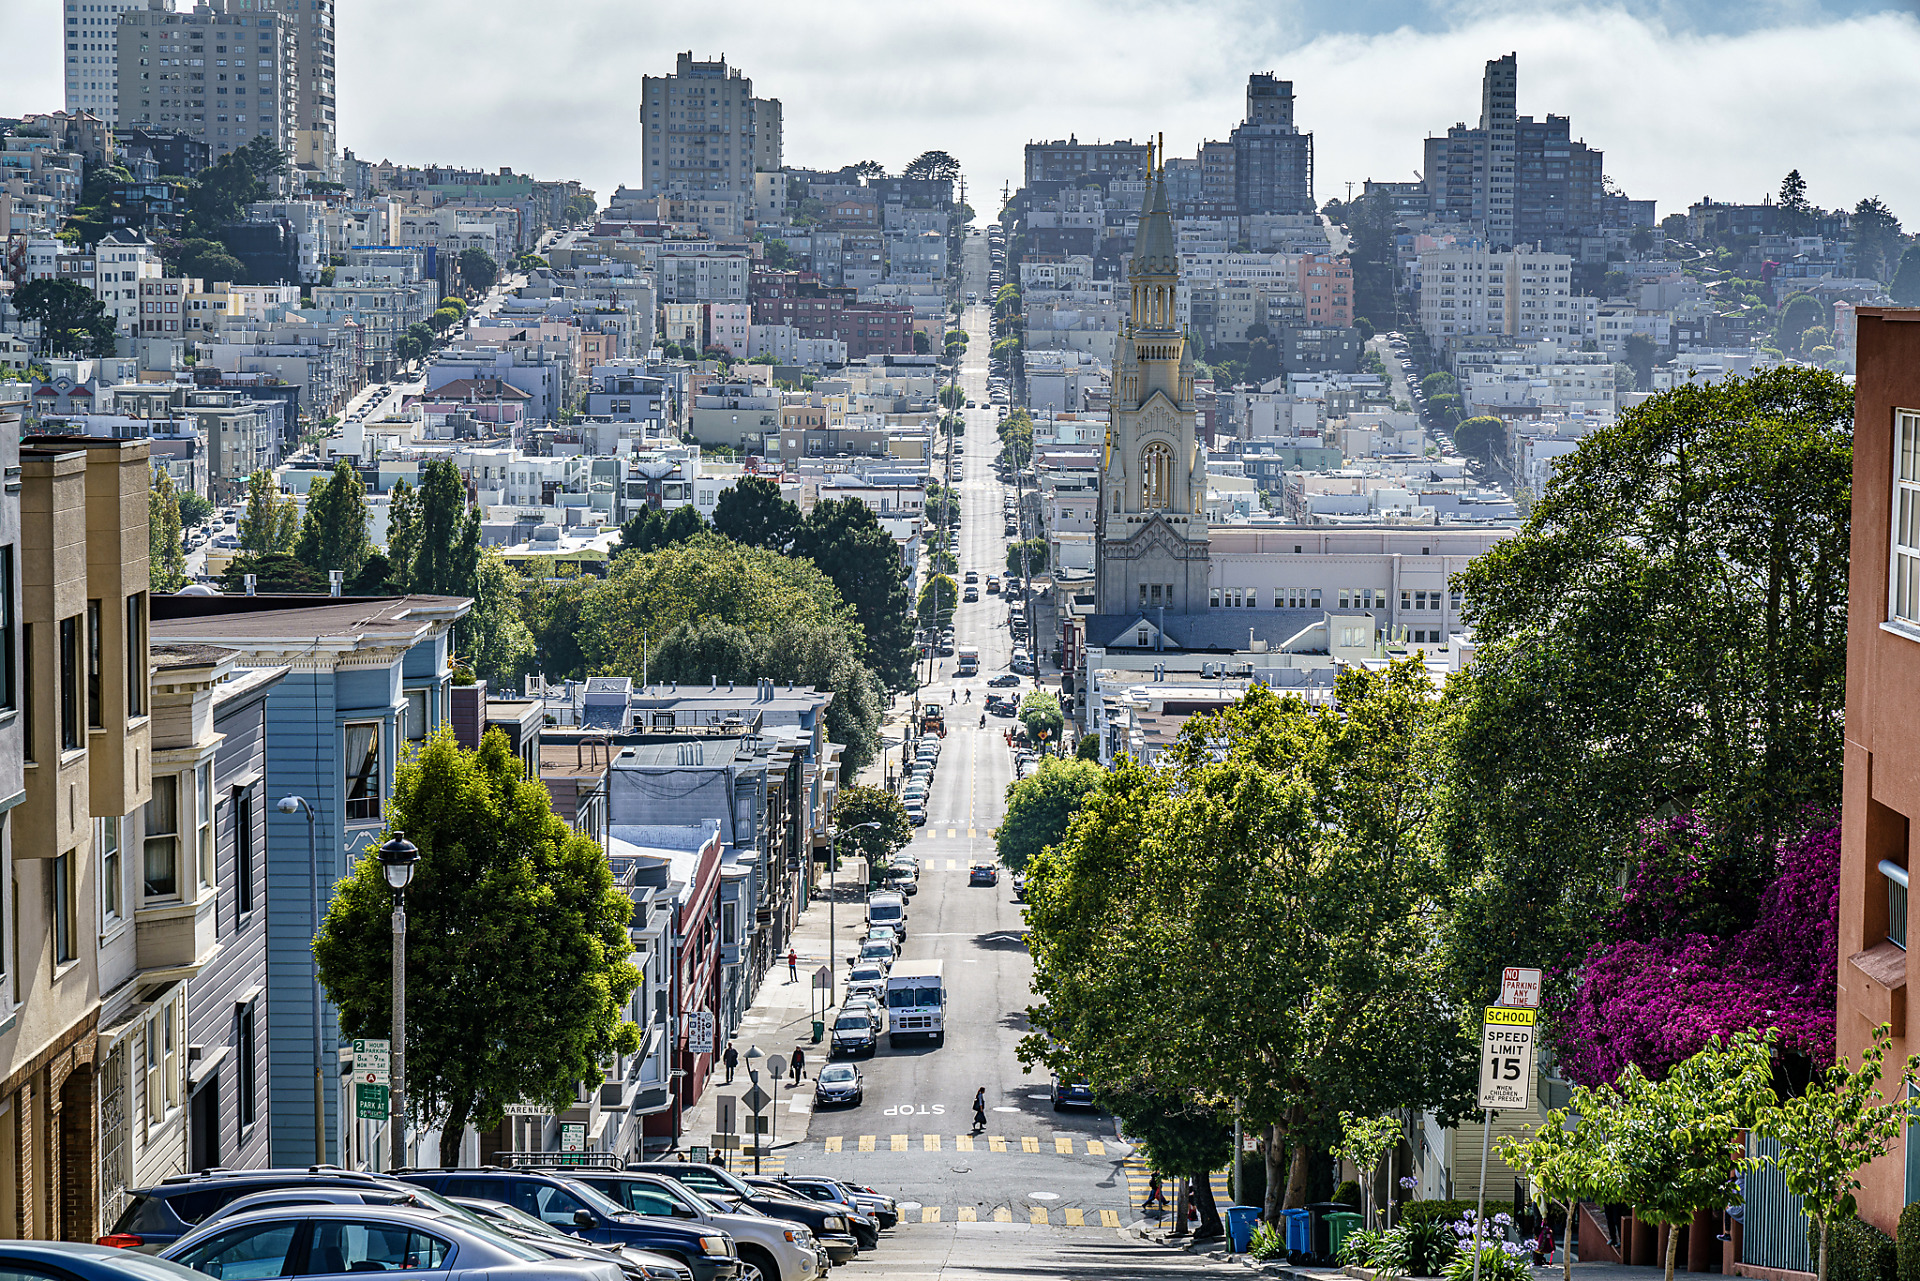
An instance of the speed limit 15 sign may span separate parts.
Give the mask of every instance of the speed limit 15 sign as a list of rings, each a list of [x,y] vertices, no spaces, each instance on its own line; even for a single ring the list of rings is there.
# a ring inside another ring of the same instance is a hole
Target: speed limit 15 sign
[[[1485,1008],[1478,1103],[1481,1108],[1493,1110],[1523,1108],[1527,1105],[1533,1066],[1536,1010],[1494,1006]]]

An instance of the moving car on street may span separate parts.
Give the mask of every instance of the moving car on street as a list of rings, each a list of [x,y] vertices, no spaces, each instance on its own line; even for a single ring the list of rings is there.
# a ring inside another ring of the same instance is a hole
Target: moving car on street
[[[969,873],[969,886],[990,886],[997,885],[999,877],[999,868],[997,864],[988,862],[976,862],[971,865]]]
[[[864,1096],[864,1080],[856,1066],[845,1063],[835,1063],[822,1068],[817,1076],[815,1086],[815,1106],[840,1105],[860,1106]]]

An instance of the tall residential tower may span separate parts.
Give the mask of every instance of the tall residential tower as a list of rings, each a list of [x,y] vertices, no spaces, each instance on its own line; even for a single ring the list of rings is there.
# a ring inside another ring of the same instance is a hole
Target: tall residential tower
[[[721,60],[695,61],[691,52],[679,53],[674,74],[644,77],[642,102],[643,190],[655,194],[677,191],[722,191],[754,196],[754,173],[778,171],[782,165],[782,118],[779,100],[753,98],[751,80]]]

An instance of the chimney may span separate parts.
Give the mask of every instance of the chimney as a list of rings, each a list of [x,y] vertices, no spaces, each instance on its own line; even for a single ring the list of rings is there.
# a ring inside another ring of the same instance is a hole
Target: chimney
[[[336,569],[328,571],[330,587],[330,596],[337,598],[341,597],[344,579],[344,571]]]
[[[710,691],[717,690],[717,674],[710,674]]]
[[[257,575],[253,573],[246,573],[243,578],[244,584],[244,594],[249,597],[253,597],[257,594],[256,590],[257,584]]]

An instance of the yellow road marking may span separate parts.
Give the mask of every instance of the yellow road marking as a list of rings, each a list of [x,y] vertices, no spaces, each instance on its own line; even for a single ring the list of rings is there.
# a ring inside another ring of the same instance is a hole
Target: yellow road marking
[[[1083,1209],[1078,1208],[1068,1208],[1063,1211],[1065,1226],[1076,1227],[1085,1226]]]
[[[824,1147],[825,1151],[831,1153],[838,1153],[842,1151],[843,1140],[841,1136],[833,1136],[826,1139]]]
[[[870,1152],[875,1150],[875,1136],[871,1135],[861,1135],[858,1140],[858,1150],[864,1152]]]
[[[1106,1155],[1103,1141],[1095,1140],[1088,1140],[1086,1143],[1087,1155],[1100,1156]]]
[[[1056,1137],[1054,1141],[1055,1154],[1072,1155],[1074,1150],[1072,1138]]]
[[[908,1136],[903,1134],[891,1135],[891,1150],[896,1151],[907,1151],[907,1146]]]
[[[988,1140],[989,1146],[989,1150],[993,1152],[1004,1152],[1007,1150],[1006,1145],[1006,1138],[999,1136],[989,1136]]]
[[[955,1140],[957,1151],[970,1152],[974,1150],[973,1141],[973,1136],[969,1135],[958,1135]]]
[[[1116,1228],[1120,1226],[1118,1212],[1111,1210],[1104,1209],[1100,1211],[1101,1227]]]
[[[941,1136],[937,1134],[925,1134],[923,1138],[923,1150],[937,1152],[941,1150]]]
[[[976,829],[970,826],[967,831],[967,835],[970,839],[976,837]]]
[[[1049,1221],[1048,1211],[1042,1207],[1030,1207],[1029,1221],[1032,1225],[1046,1225]]]
[[[993,1221],[1000,1223],[1008,1223],[1012,1222],[1012,1217],[1010,1208],[1006,1207],[997,1207],[993,1213]]]
[[[1028,1153],[1037,1153],[1039,1150],[1038,1139],[1034,1136],[1025,1136],[1021,1138],[1022,1151]]]
[[[976,1213],[974,1207],[968,1206],[962,1206],[957,1209],[956,1222],[977,1222]]]
[[[953,871],[958,869],[958,861],[950,858],[947,862],[946,870]]]
[[[922,1208],[921,1223],[937,1223],[941,1221],[941,1208],[928,1206]]]
[[[957,831],[953,828],[949,828],[947,831],[947,839],[955,839],[957,836]]]

